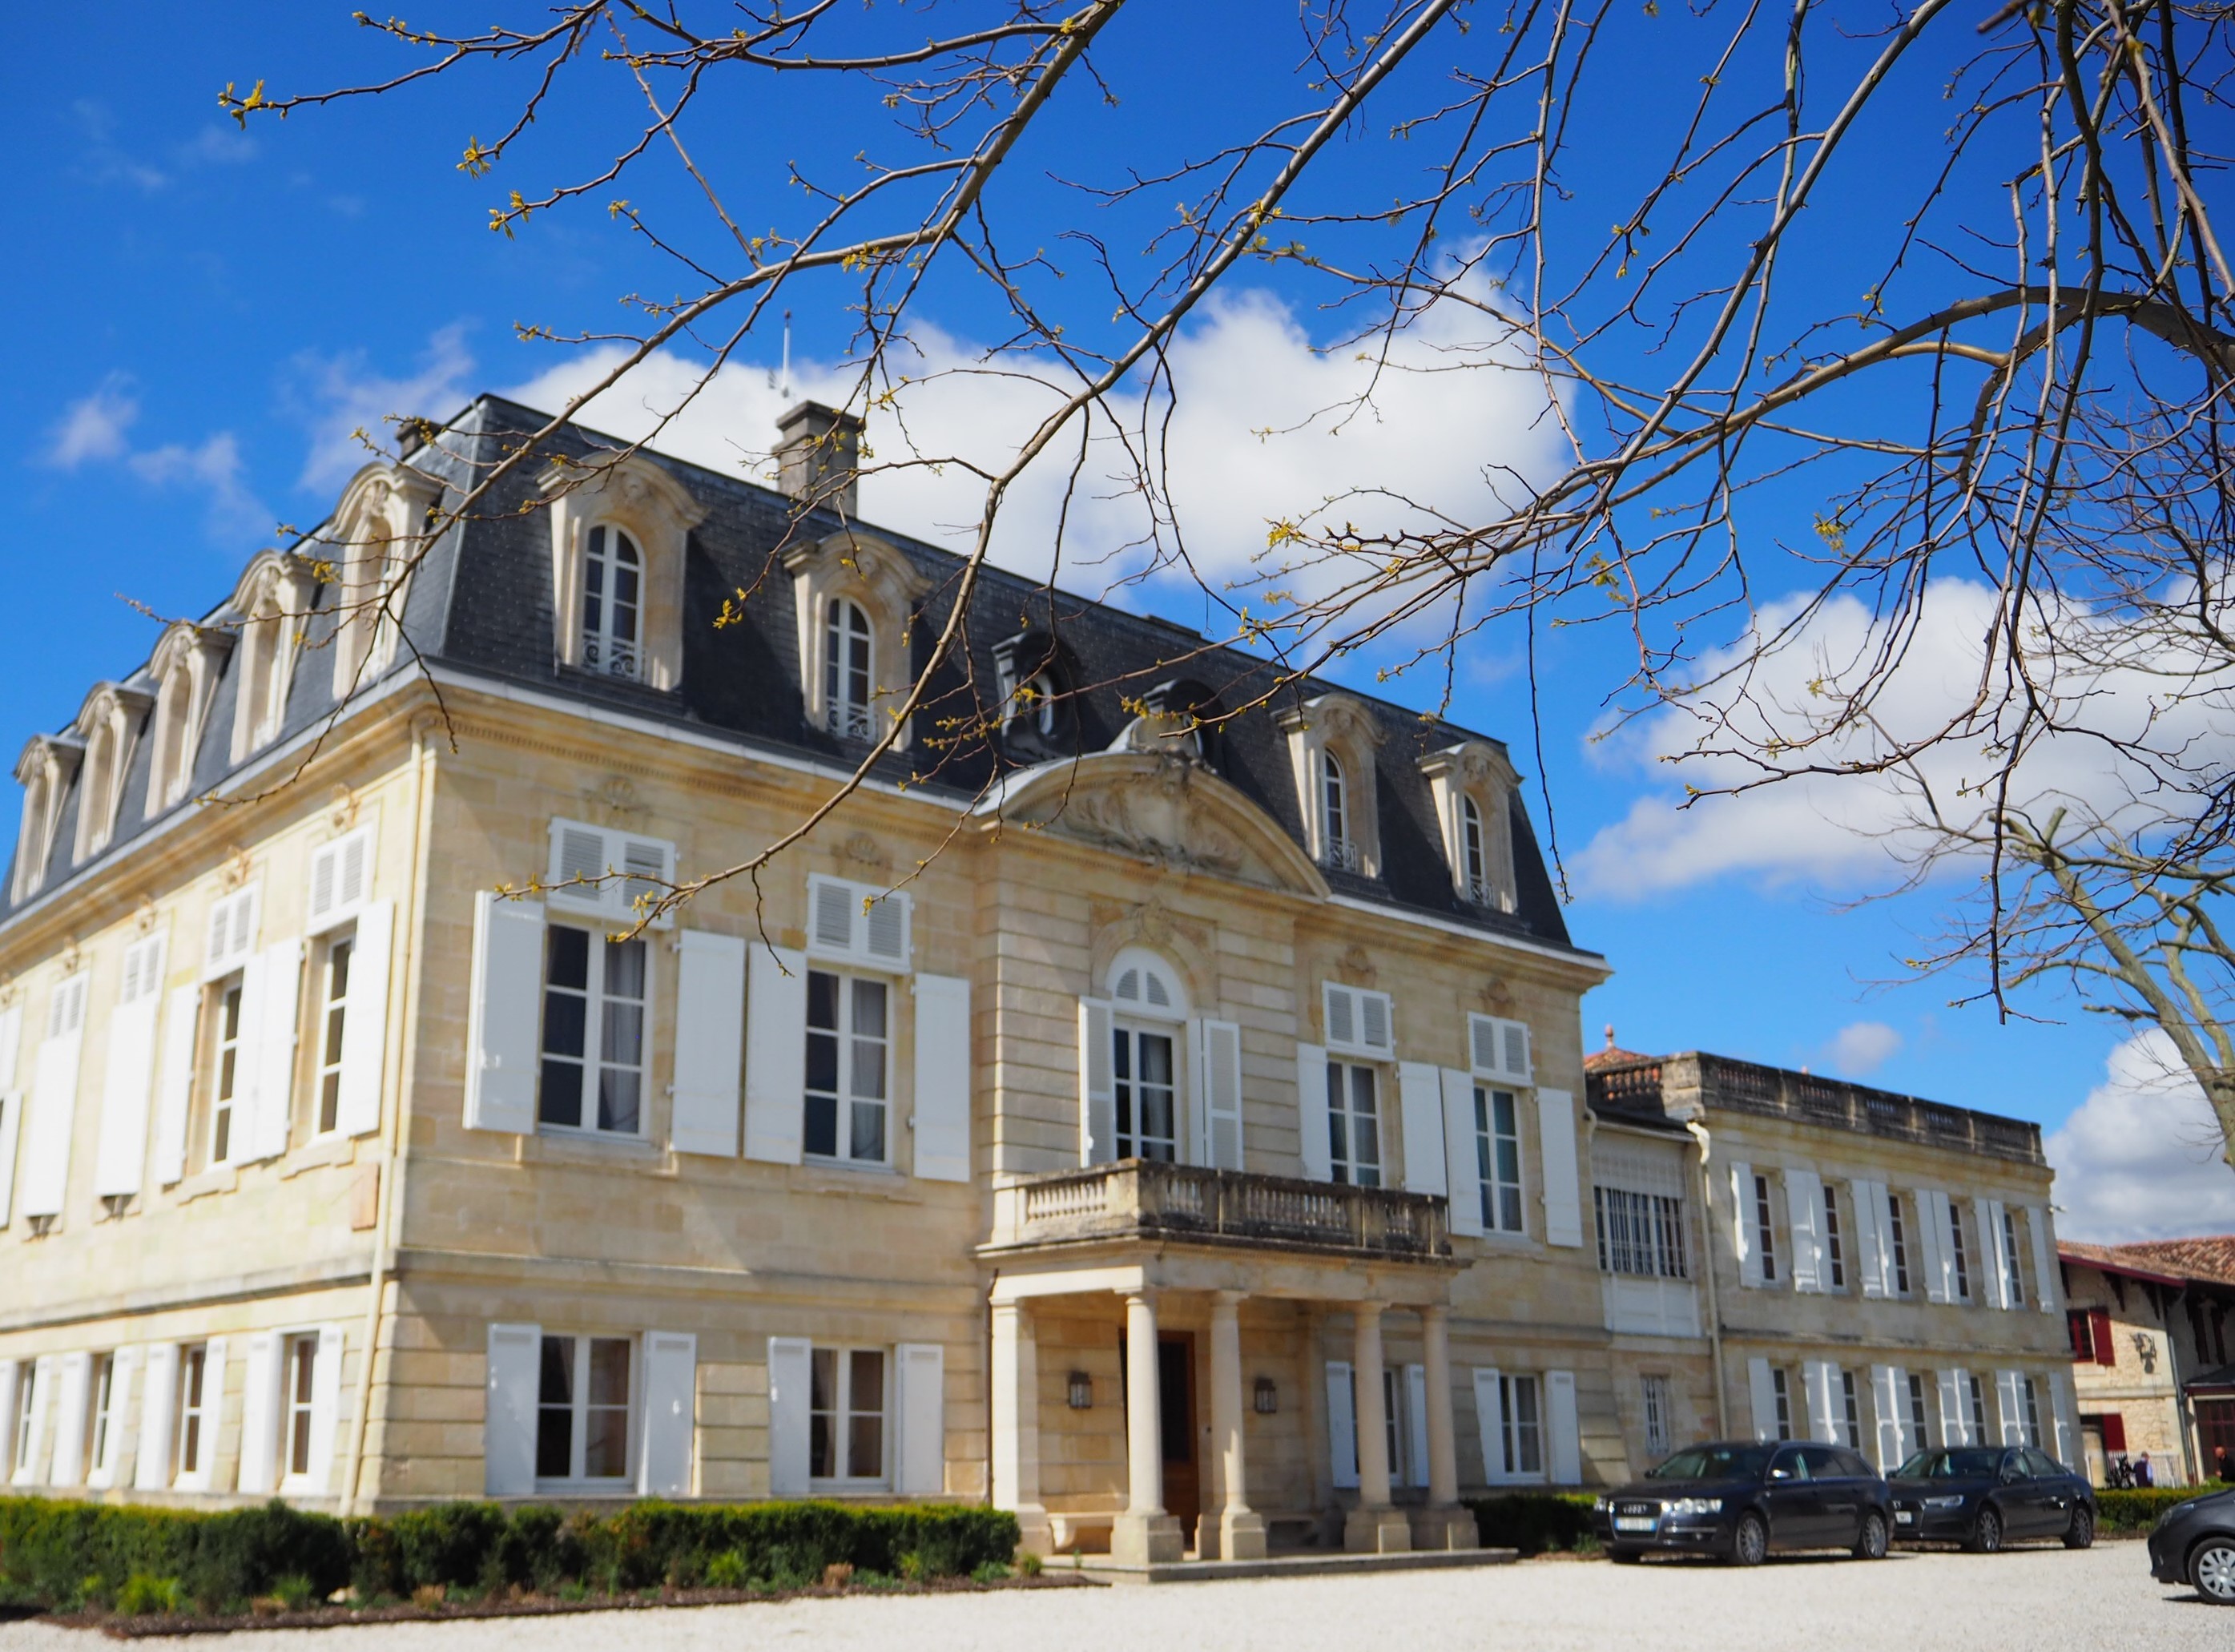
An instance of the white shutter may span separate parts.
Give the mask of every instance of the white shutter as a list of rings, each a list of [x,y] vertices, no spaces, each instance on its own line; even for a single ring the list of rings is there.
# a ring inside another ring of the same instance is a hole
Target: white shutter
[[[337,1129],[346,1137],[362,1136],[377,1131],[380,1123],[395,915],[394,903],[383,901],[364,906],[359,911],[352,942],[337,1112]]]
[[[258,934],[261,886],[252,885],[213,903],[209,914],[202,978],[205,982],[219,978],[244,965],[252,954]]]
[[[1996,1383],[2002,1444],[2006,1446],[2026,1444],[2022,1392],[2022,1373],[2014,1370],[2002,1370],[1996,1373]]]
[[[1393,1004],[1388,994],[1347,987],[1333,982],[1322,982],[1327,1047],[1336,1052],[1375,1059],[1387,1059],[1393,1054]]]
[[[1754,1439],[1760,1441],[1775,1441],[1779,1437],[1775,1389],[1769,1360],[1764,1356],[1753,1356],[1747,1361]]]
[[[129,1429],[128,1418],[142,1351],[134,1346],[116,1349],[110,1354],[108,1422],[97,1454],[89,1456],[86,1465],[86,1484],[91,1489],[110,1489],[117,1485],[121,1477],[128,1484],[129,1476],[120,1476],[123,1441]]]
[[[1924,1254],[1925,1287],[1928,1298],[1933,1303],[1946,1303],[1954,1300],[1954,1282],[1949,1202],[1945,1193],[1921,1189],[1915,1194]]]
[[[484,1429],[485,1493],[491,1496],[521,1496],[534,1491],[541,1331],[538,1325],[492,1323],[488,1328],[487,1386]]]
[[[1445,1168],[1449,1190],[1449,1225],[1452,1234],[1469,1236],[1483,1235],[1482,1176],[1473,1108],[1473,1081],[1471,1073],[1446,1068],[1440,1074]]]
[[[274,1491],[277,1480],[280,1384],[284,1377],[284,1341],[277,1332],[265,1331],[252,1334],[247,1344],[239,1459],[239,1491],[259,1496]]]
[[[1305,1178],[1326,1183],[1333,1179],[1327,1083],[1327,1051],[1321,1046],[1298,1044],[1296,1052],[1300,1147]]]
[[[308,934],[318,934],[344,921],[364,902],[370,893],[371,865],[372,828],[367,824],[318,848],[311,856],[306,928]]]
[[[1991,1308],[2007,1310],[2011,1305],[2008,1296],[2006,1255],[1999,1217],[2001,1207],[1996,1202],[1983,1198],[1974,1199],[1974,1244],[1971,1262],[1975,1273],[1984,1273],[1985,1279],[1974,1281],[1974,1296]]]
[[[744,1152],[746,1158],[794,1164],[802,1163],[803,1142],[806,959],[800,952],[755,944],[749,950]]]
[[[1079,1091],[1078,1149],[1081,1165],[1115,1161],[1115,1105],[1112,1050],[1112,1006],[1108,1001],[1082,996],[1078,1006]]]
[[[901,972],[908,970],[911,956],[912,897],[902,891],[870,897],[860,931],[865,960]]]
[[[1885,1213],[1886,1191],[1883,1183],[1860,1179],[1851,1183],[1851,1204],[1856,1229],[1862,1295],[1871,1299],[1892,1296],[1890,1228]]]
[[[34,1363],[29,1429],[29,1448],[27,1459],[17,1464],[11,1475],[11,1483],[17,1485],[37,1485],[47,1477],[42,1457],[47,1444],[47,1422],[52,1409],[57,1364],[56,1355],[40,1355]]]
[[[1485,1484],[1504,1484],[1510,1478],[1504,1448],[1502,1393],[1498,1367],[1477,1367],[1472,1372],[1478,1422]]]
[[[1760,1259],[1757,1254],[1753,1221],[1753,1174],[1750,1164],[1734,1163],[1730,1169],[1732,1203],[1732,1236],[1739,1280],[1743,1287],[1760,1285]]]
[[[58,1385],[54,1443],[48,1483],[60,1488],[80,1484],[87,1466],[83,1460],[92,1359],[90,1352],[80,1351],[62,1355],[57,1366]]]
[[[147,1131],[164,947],[163,937],[155,935],[131,948],[126,955],[126,982],[105,1040],[107,1059],[94,1191],[98,1197],[128,1196],[141,1191],[147,1146]]]
[[[1579,1420],[1575,1375],[1570,1370],[1551,1370],[1545,1373],[1544,1383],[1548,1477],[1553,1485],[1572,1485],[1582,1483]]]
[[[644,1437],[639,1457],[639,1493],[661,1497],[687,1496],[692,1492],[695,1446],[696,1336],[689,1333],[648,1332],[644,1337]]]
[[[1404,1061],[1398,1068],[1401,1128],[1404,1137],[1404,1190],[1449,1197],[1450,1187],[1447,1179],[1440,1071],[1432,1065]]]
[[[672,1126],[672,1144],[678,1152],[733,1157],[737,1156],[748,943],[742,938],[686,929],[679,934]]]
[[[170,1486],[172,1445],[180,1352],[178,1344],[158,1344],[146,1349],[142,1377],[142,1393],[135,1467],[131,1482],[136,1490],[161,1491]]]
[[[2060,1464],[2084,1472],[2073,1381],[2068,1373],[2057,1372],[2050,1375],[2055,1432],[2055,1456]]]
[[[1838,1367],[1823,1360],[1803,1360],[1801,1370],[1808,1416],[1808,1438],[1829,1444],[1841,1443],[1840,1418],[1834,1408],[1834,1393],[1838,1385]]]
[[[58,984],[49,1001],[48,1033],[37,1050],[23,1162],[23,1214],[30,1216],[51,1216],[61,1213],[66,1196],[83,1036],[83,1005],[88,977],[82,973]]]
[[[1195,1023],[1198,1109],[1203,1124],[1202,1163],[1216,1168],[1239,1171],[1244,1168],[1243,1151],[1241,1029],[1235,1022],[1205,1019]]]
[[[809,876],[809,955],[902,973],[908,968],[912,950],[912,897],[904,891],[884,892],[877,886],[817,875]]]
[[[264,1161],[285,1154],[289,1144],[302,970],[302,943],[290,940],[265,948],[257,961],[261,967],[244,970],[241,1015],[241,1045],[252,1050],[245,1150],[233,1154],[236,1162]]]
[[[1941,1370],[1937,1376],[1943,1446],[1955,1446],[1973,1444],[1964,1373],[1959,1370]]]
[[[903,1344],[895,1349],[896,1373],[895,1413],[898,1426],[895,1464],[895,1491],[903,1496],[937,1497],[945,1493],[945,1406],[943,1384],[944,1349],[940,1344]]]
[[[0,1475],[12,1470],[17,1438],[16,1406],[22,1395],[21,1374],[23,1362],[15,1359],[0,1359]]]
[[[920,974],[914,976],[914,1172],[918,1177],[967,1183],[972,1175],[971,1131],[973,1108],[972,1037],[969,980],[961,977]]]
[[[1906,1372],[1902,1367],[1875,1364],[1871,1370],[1880,1472],[1890,1475],[1910,1454],[1911,1446],[1906,1438],[1910,1424],[1906,1413],[1908,1397]]]
[[[771,1497],[803,1497],[809,1491],[810,1420],[811,1344],[804,1338],[770,1337],[768,1346],[769,1470]]]
[[[860,903],[852,883],[819,875],[809,876],[809,952],[848,960],[855,956],[855,928],[860,914]]]
[[[1792,1243],[1792,1276],[1796,1290],[1818,1293],[1825,1288],[1825,1259],[1824,1253],[1821,1179],[1812,1171],[1787,1168],[1783,1173]]]
[[[1427,1427],[1427,1393],[1425,1365],[1411,1362],[1405,1366],[1407,1454],[1406,1484],[1424,1487],[1429,1484],[1429,1445]]]
[[[1471,1065],[1476,1075],[1517,1086],[1525,1086],[1534,1082],[1530,1028],[1525,1022],[1480,1014],[1468,1015],[1468,1038]]]
[[[0,1227],[5,1227],[11,1218],[20,1127],[25,1098],[20,1091],[0,1094]],[[4,1449],[4,1442],[0,1442],[0,1451]]]
[[[204,989],[197,985],[174,988],[168,996],[157,1087],[153,1173],[158,1185],[169,1186],[184,1177],[198,1024]]]
[[[1537,1092],[1540,1133],[1540,1153],[1543,1167],[1546,1242],[1550,1245],[1580,1247],[1583,1240],[1574,1110],[1572,1094],[1563,1090],[1543,1089]]]
[[[2042,1205],[2033,1205],[2024,1208],[2032,1250],[2036,1283],[2035,1295],[2038,1307],[2046,1314],[2058,1312],[2063,1301],[2048,1209]],[[0,1200],[0,1219],[4,1219],[4,1202]],[[2067,1458],[2060,1459],[2070,1464],[2077,1459]]]
[[[1355,1400],[1350,1363],[1329,1360],[1324,1368],[1331,1481],[1336,1489],[1356,1489],[1360,1483],[1357,1446]]]
[[[312,1373],[310,1453],[306,1473],[307,1491],[311,1495],[326,1495],[337,1490],[332,1484],[345,1341],[344,1328],[337,1323],[319,1327]],[[345,1495],[351,1488],[344,1487],[338,1489]]]
[[[633,924],[640,915],[638,901],[655,899],[674,878],[675,847],[672,842],[609,829],[589,823],[554,817],[549,826],[549,869],[544,896],[554,909],[606,917],[620,924]],[[670,912],[653,921],[652,928],[671,928],[674,919]]]
[[[474,955],[470,977],[464,1124],[468,1128],[530,1135],[535,1128],[546,910],[541,904],[508,900],[488,890],[475,893]]]
[[[0,1092],[11,1092],[17,1088],[18,1066],[21,1052],[23,1005],[19,1000],[0,1007]]]

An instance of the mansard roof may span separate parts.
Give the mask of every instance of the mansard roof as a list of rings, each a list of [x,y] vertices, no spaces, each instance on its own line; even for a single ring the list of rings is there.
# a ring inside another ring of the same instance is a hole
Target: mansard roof
[[[415,653],[440,669],[734,740],[741,752],[777,751],[850,770],[864,749],[809,724],[804,714],[792,592],[778,553],[847,527],[827,511],[795,524],[793,500],[769,488],[647,450],[640,457],[676,482],[705,513],[688,532],[680,683],[666,691],[556,664],[549,516],[535,508],[548,462],[517,467],[465,521],[442,533],[413,577],[401,620],[412,647],[397,650],[388,674],[416,671]],[[999,705],[997,651],[1027,632],[1050,635],[1074,682],[1075,737],[1081,752],[1108,749],[1155,692],[1179,678],[1189,703],[1255,707],[1231,718],[1209,744],[1217,775],[1301,846],[1307,840],[1280,714],[1336,692],[1362,705],[1382,737],[1374,757],[1382,872],[1373,879],[1335,869],[1323,875],[1334,894],[1435,916],[1471,929],[1574,949],[1518,789],[1511,802],[1517,903],[1511,914],[1480,910],[1457,899],[1422,757],[1465,741],[1502,742],[1326,681],[1280,682],[1274,665],[1186,628],[989,567],[980,574],[967,626],[967,659],[941,667],[919,731],[993,717]],[[484,395],[408,458],[410,469],[439,479],[449,501],[547,419],[527,407]],[[887,755],[878,772],[965,807],[1018,769],[993,741],[948,748],[919,732],[915,751]],[[928,588],[911,641],[921,663],[952,607],[962,558],[885,528],[857,524],[906,556]],[[311,728],[332,711],[328,616],[311,616],[275,745]],[[224,731],[232,728],[243,651],[232,651],[206,714],[186,803],[220,784],[235,767]],[[168,816],[144,819],[152,740],[134,741],[115,839],[100,857],[129,852],[134,839]],[[592,457],[621,445],[590,429],[570,426],[546,444],[551,459]],[[42,899],[71,875],[75,787],[43,883]],[[201,619],[204,626],[236,626],[238,593]],[[154,677],[145,664],[121,681],[152,695]]]

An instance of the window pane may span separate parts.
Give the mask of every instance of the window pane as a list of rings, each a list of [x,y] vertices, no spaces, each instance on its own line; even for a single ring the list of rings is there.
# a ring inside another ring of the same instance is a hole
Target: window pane
[[[851,1104],[851,1122],[852,1131],[849,1156],[857,1160],[882,1164],[887,1157],[885,1137],[886,1107],[880,1102],[857,1101]]]
[[[810,1026],[806,1041],[805,1084],[809,1091],[835,1094],[838,1087],[839,1041],[834,1034]]]
[[[811,971],[808,974],[807,1023],[809,1027],[836,1031],[838,1026],[837,1013],[838,978],[828,973]]]
[[[569,1127],[580,1126],[582,1114],[582,1069],[579,1065],[562,1059],[547,1059],[542,1064],[539,1092],[539,1118],[541,1122]]]
[[[641,939],[615,942],[608,941],[605,948],[605,989],[610,996],[640,1000],[644,995],[647,955],[646,944]]]
[[[852,981],[852,1030],[856,1036],[882,1039],[886,1034],[888,988],[882,981],[856,979]]]
[[[547,1336],[542,1339],[539,1393],[536,1472],[540,1478],[561,1478],[572,1477],[573,1404],[573,1373],[575,1344],[573,1337]]]
[[[547,980],[550,985],[581,991],[588,987],[588,931],[554,925],[547,930]]]
[[[818,1347],[810,1350],[810,1477],[820,1478],[835,1478],[838,1472],[835,1452],[836,1436],[835,1420],[838,1371],[836,1350]]]
[[[584,1476],[593,1478],[620,1478],[626,1475],[627,1410],[625,1406],[617,1408],[591,1407],[586,1419]]]
[[[600,1131],[628,1134],[639,1133],[641,1074],[627,1069],[606,1067],[600,1072],[598,1127]]]
[[[848,1474],[855,1478],[876,1478],[884,1472],[882,1450],[884,1358],[882,1350],[853,1350],[848,1354]]]
[[[838,1151],[837,1132],[838,1106],[835,1096],[809,1094],[805,1102],[803,1150],[809,1154],[836,1157]]]
[[[592,1405],[625,1405],[628,1399],[631,1343],[626,1339],[600,1338],[592,1340],[588,1399]]]

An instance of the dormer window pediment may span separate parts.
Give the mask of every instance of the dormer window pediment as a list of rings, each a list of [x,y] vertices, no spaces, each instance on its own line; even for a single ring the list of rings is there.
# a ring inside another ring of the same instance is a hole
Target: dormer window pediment
[[[414,555],[427,530],[429,513],[441,495],[437,481],[406,465],[380,462],[364,468],[344,489],[325,537],[334,575],[331,601],[337,622],[331,646],[333,698],[342,701],[384,670],[394,659]]]
[[[11,898],[19,904],[43,887],[67,789],[79,770],[84,753],[83,744],[76,737],[37,735],[26,744],[16,766],[16,777],[24,790]]]
[[[79,803],[72,859],[82,862],[105,848],[113,836],[130,758],[152,698],[140,689],[104,682],[89,694],[73,727],[84,751],[79,771]]]
[[[1511,810],[1519,777],[1501,750],[1485,741],[1468,741],[1423,757],[1419,766],[1430,783],[1455,893],[1463,902],[1485,910],[1511,913],[1517,909],[1517,899]]]
[[[179,621],[167,630],[150,659],[149,674],[155,685],[154,739],[144,812],[151,819],[181,800],[188,790],[214,688],[237,639],[232,632]]]
[[[318,580],[311,564],[303,556],[274,551],[263,554],[250,563],[233,601],[238,639],[233,663],[237,683],[232,745],[232,759],[238,763],[272,741],[282,728],[300,643],[303,622],[315,599]]]
[[[1321,866],[1377,878],[1381,874],[1374,752],[1386,737],[1365,704],[1348,694],[1327,693],[1283,713],[1280,723],[1288,738],[1308,851]]]
[[[708,511],[671,472],[639,456],[600,463],[576,462],[552,465],[542,475],[552,534],[554,659],[560,666],[634,681],[666,692],[679,688],[682,675],[684,580],[689,535]]]
[[[868,741],[880,738],[909,690],[913,670],[908,650],[908,622],[930,583],[906,555],[883,540],[846,529],[785,553],[784,563],[793,580],[803,698],[808,724],[847,740]],[[906,750],[910,731],[903,726],[895,744]]]

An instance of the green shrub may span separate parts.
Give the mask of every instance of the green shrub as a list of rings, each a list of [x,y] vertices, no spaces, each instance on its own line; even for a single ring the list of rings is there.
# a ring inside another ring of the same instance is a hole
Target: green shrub
[[[704,1582],[710,1589],[737,1590],[745,1587],[750,1573],[744,1557],[737,1550],[726,1550],[714,1555],[707,1562],[704,1575]]]
[[[133,1573],[116,1594],[116,1609],[124,1615],[134,1616],[174,1613],[179,1608],[181,1590],[176,1578],[159,1577],[145,1572]]]
[[[2145,1489],[2100,1489],[2096,1493],[2099,1530],[2103,1532],[2147,1534],[2166,1509],[2220,1487],[2159,1487]]]
[[[1524,1491],[1491,1496],[1467,1502],[1477,1519],[1480,1543],[1486,1547],[1515,1549],[1524,1557],[1548,1551],[1569,1551],[1595,1546],[1591,1494]]]

